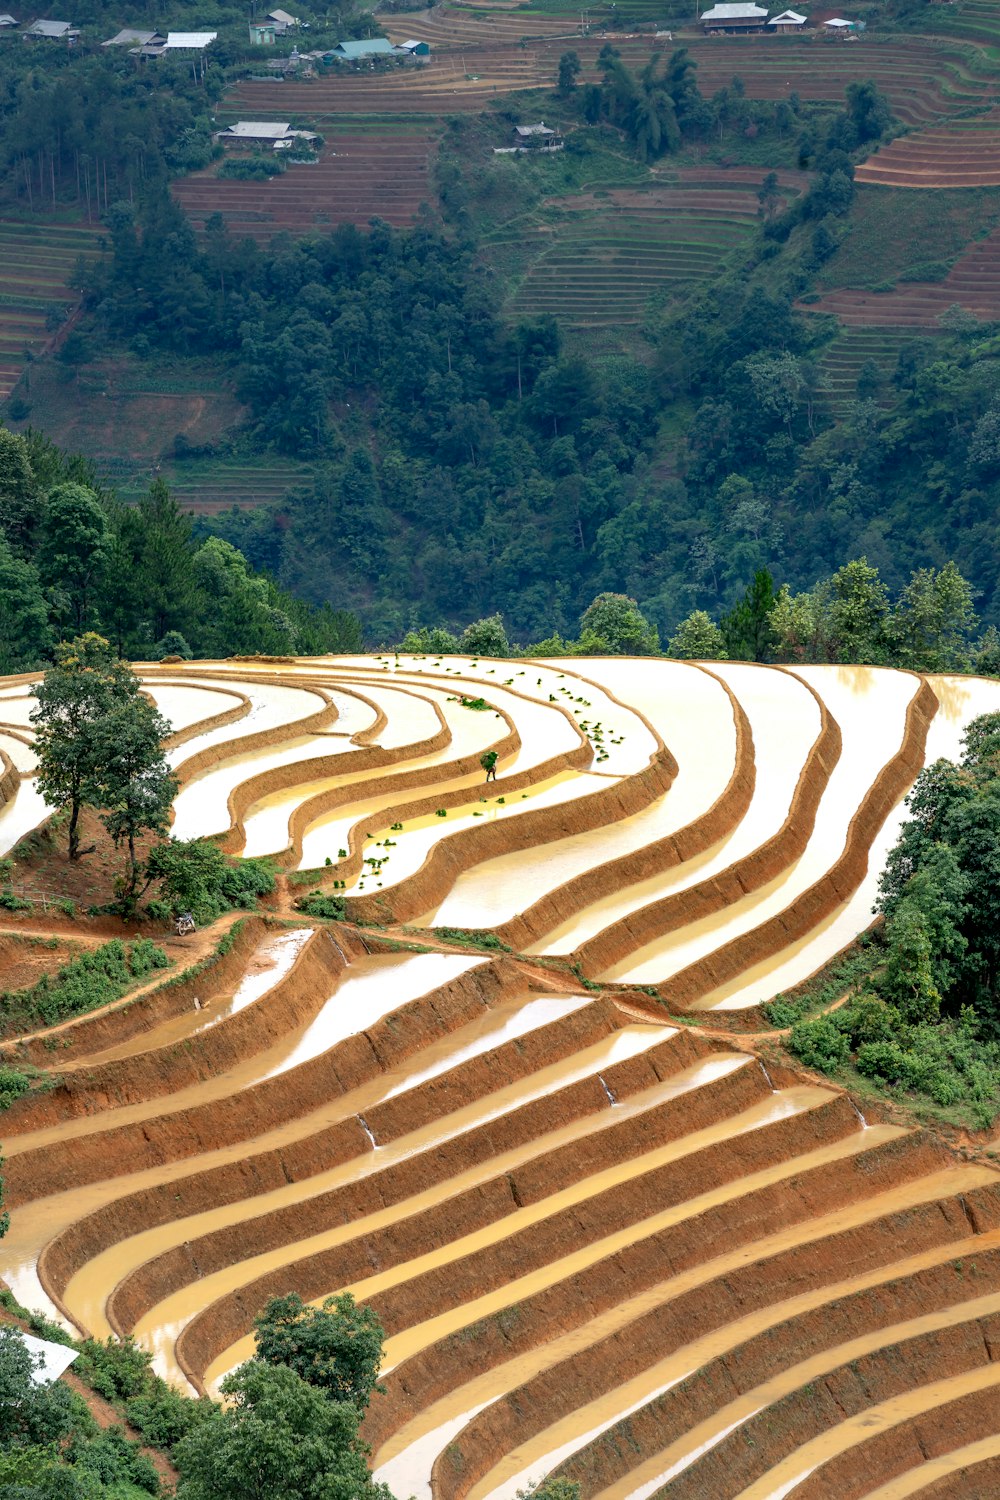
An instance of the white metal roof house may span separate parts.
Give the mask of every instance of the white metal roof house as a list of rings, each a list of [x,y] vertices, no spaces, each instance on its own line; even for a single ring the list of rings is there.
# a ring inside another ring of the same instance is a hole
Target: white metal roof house
[[[8,14],[2,14],[0,17],[0,29],[4,28],[15,27],[19,24],[15,18]]]
[[[772,18],[767,22],[768,28],[774,28],[779,31],[795,32],[806,24],[806,17],[790,9]]]
[[[225,144],[271,145],[275,150],[288,149],[298,140],[313,141],[317,138],[315,131],[293,130],[288,122],[256,121],[239,121],[224,131],[217,132],[216,139]]]
[[[763,30],[768,16],[768,10],[752,3],[724,3],[715,5],[700,15],[700,22],[707,31],[718,31],[741,32]]]
[[[58,20],[38,19],[22,34],[27,37],[61,40],[65,40],[79,35],[79,29],[73,27],[71,22]]]
[[[287,12],[281,9],[277,9],[269,12],[265,19],[276,23],[286,28],[299,26],[299,20],[292,16]]]
[[[203,50],[217,39],[218,33],[214,32],[169,32],[166,41],[164,50]]]

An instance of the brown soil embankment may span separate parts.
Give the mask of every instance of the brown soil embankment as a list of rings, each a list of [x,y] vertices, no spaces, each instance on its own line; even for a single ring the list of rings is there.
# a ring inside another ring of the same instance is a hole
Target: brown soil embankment
[[[354,919],[406,922],[440,904],[461,874],[480,862],[522,849],[532,848],[626,819],[666,794],[676,773],[676,764],[666,748],[658,750],[651,764],[642,771],[570,801],[526,811],[498,822],[490,822],[443,837],[432,846],[421,866],[402,883],[378,895],[348,898],[346,906]],[[592,754],[588,745],[582,753],[582,765],[588,765]],[[516,778],[510,778],[510,790],[516,790]],[[428,812],[434,803],[428,800]]]
[[[398,1067],[491,1008],[510,1000],[523,991],[523,980],[514,962],[500,960],[483,964],[404,1005],[307,1064],[206,1109],[157,1118],[133,1130],[113,1131],[105,1170],[81,1179],[76,1170],[76,1151],[90,1141],[76,1142],[61,1174],[46,1180],[44,1192],[61,1191],[70,1185],[193,1157],[216,1147],[261,1136],[267,1129],[298,1118]],[[45,1248],[38,1264],[45,1289],[56,1301],[77,1269],[139,1225],[146,1229],[305,1179],[373,1149],[354,1114],[275,1148],[247,1153],[246,1157],[130,1193],[70,1225]]]
[[[943,1153],[915,1137],[901,1135],[885,1144],[822,1166],[796,1168],[794,1156],[785,1178],[692,1214],[681,1223],[636,1239],[630,1246],[519,1302],[516,1321],[487,1318],[476,1324],[474,1339],[465,1328],[436,1342],[395,1369],[387,1378],[387,1397],[366,1414],[365,1438],[376,1449],[428,1405],[486,1371],[549,1342],[553,1336],[579,1327],[628,1296],[636,1296],[670,1277],[681,1277],[707,1265],[706,1279],[678,1296],[674,1304],[679,1327],[691,1337],[789,1295],[814,1279],[865,1271],[896,1254],[903,1229],[914,1251],[968,1234],[968,1222],[957,1201],[947,1199],[881,1215],[874,1209],[863,1225],[844,1231],[832,1229],[809,1240],[809,1225],[823,1216],[869,1200],[940,1167]],[[438,1477],[442,1485],[460,1486],[464,1460],[459,1455],[452,1466],[446,1460]],[[746,1264],[750,1248],[762,1240],[760,1259]],[[781,1246],[767,1245],[767,1237],[778,1232],[788,1237]],[[487,1468],[503,1455],[499,1441],[494,1454],[483,1459]],[[721,1256],[719,1272],[711,1267]]]
[[[524,949],[589,905],[613,892],[690,860],[733,832],[750,807],[756,780],[754,743],[748,717],[728,685],[712,673],[706,673],[720,683],[731,704],[736,732],[736,750],[733,773],[725,789],[703,816],[693,820],[674,833],[619,858],[601,863],[553,890],[497,929],[498,936],[516,950]]]
[[[71,1049],[73,1059],[122,1043],[192,1009],[195,999],[225,993],[236,986],[251,954],[267,929],[264,919],[254,916],[241,919],[223,939],[218,952],[154,987],[94,1013],[78,1017],[9,1044],[0,1054],[0,1059],[13,1065],[24,1060],[37,1067],[54,1070],[61,1060],[57,1049]],[[16,1103],[5,1118],[5,1134],[14,1134],[27,1127],[19,1124],[20,1117]],[[117,935],[121,935],[121,923],[117,924]]]
[[[74,1186],[157,1166],[253,1139],[266,1131],[295,1120],[386,1070],[388,1057],[399,1063],[408,1054],[396,1038],[412,1035],[411,1051],[420,1045],[421,1026],[409,1027],[396,1011],[375,1026],[342,1041],[328,1051],[288,1071],[221,1098],[115,1127],[111,1122],[107,1129],[12,1153],[6,1165],[7,1200],[12,1206]],[[501,995],[510,999],[518,989],[519,975],[513,965],[501,975],[499,963],[474,970],[434,993],[449,990],[465,999],[465,1006],[455,1006],[465,1020]],[[385,1045],[384,1031],[390,1031],[391,1045]]]
[[[163,678],[156,676],[153,680],[159,685],[167,687],[175,686],[232,698],[233,702],[231,706],[174,731],[164,739],[163,746],[167,749],[179,746],[212,731],[245,718],[251,712],[251,702],[248,696],[237,689],[177,678]],[[145,682],[146,674],[142,674]]]
[[[709,879],[644,906],[602,930],[569,957],[588,977],[601,973],[659,937],[716,914],[768,884],[804,854],[813,831],[817,809],[842,751],[840,727],[808,683],[802,686],[816,700],[821,728],[800,774],[790,804],[789,813],[778,832],[750,854]]]
[[[970,1500],[974,1497],[1000,1496],[1000,1457],[994,1456],[977,1462],[970,1462],[949,1475],[919,1488],[919,1500]],[[980,1431],[982,1439],[992,1435],[996,1429],[996,1395],[990,1391],[980,1402],[984,1418]],[[910,1428],[904,1433],[899,1433],[897,1440],[910,1438],[920,1455],[916,1464],[923,1464],[926,1450],[921,1447],[917,1433]],[[974,1413],[968,1409],[962,1418],[967,1427],[974,1424]],[[945,1452],[954,1452],[956,1444],[949,1434]],[[905,1471],[894,1465],[892,1471],[893,1477]],[[881,1466],[886,1467],[885,1460],[881,1459]],[[930,1453],[928,1457],[936,1457],[937,1453]]]
[[[918,690],[908,706],[900,751],[882,768],[849,824],[843,853],[823,876],[797,898],[794,904],[763,924],[725,944],[655,987],[671,1009],[686,1009],[757,964],[771,958],[806,935],[853,895],[867,874],[869,850],[886,817],[912,783],[923,764],[928,729],[939,703],[928,682],[920,679]]]
[[[286,974],[238,1012],[200,1030],[195,1022],[192,1035],[159,1048],[103,1063],[93,1063],[63,1074],[54,1089],[31,1096],[12,1122],[8,1135],[22,1134],[76,1118],[159,1098],[226,1072],[262,1052],[313,1018],[323,1007],[349,963],[332,934],[322,929],[313,932]]]
[[[690,1432],[717,1416],[734,1400],[753,1391],[804,1361],[831,1351],[831,1367],[836,1370],[838,1347],[883,1329],[890,1344],[894,1326],[977,1299],[1000,1288],[1000,1249],[977,1250],[967,1238],[941,1242],[940,1250],[958,1255],[912,1273],[892,1275],[899,1247],[882,1246],[887,1253],[884,1280],[826,1302],[812,1310],[774,1324],[752,1338],[737,1343],[615,1428],[614,1437],[604,1436],[601,1446],[611,1450],[628,1432],[651,1433],[655,1424],[661,1434]],[[657,1311],[591,1351],[597,1369],[608,1372],[599,1386],[610,1389],[691,1343],[704,1316],[692,1330]],[[719,1476],[733,1472],[725,1448],[755,1441],[745,1427],[670,1484],[666,1493],[689,1498],[717,1493]],[[577,1394],[575,1405],[582,1405],[597,1382],[577,1379],[573,1361],[559,1367],[556,1381],[561,1396],[563,1376]],[[765,1440],[760,1451],[738,1475],[740,1487],[751,1480],[755,1466],[764,1468],[780,1456]],[[830,1265],[828,1278],[818,1285],[841,1284],[855,1272],[850,1267]],[[570,1461],[574,1472],[595,1473],[584,1457]],[[513,1399],[527,1401],[533,1387],[524,1387]],[[961,1260],[962,1255],[975,1257],[971,1265]],[[565,1397],[548,1406],[562,1407]],[[604,1359],[623,1362],[605,1366]],[[802,1401],[801,1392],[788,1399]],[[468,1447],[463,1434],[462,1452]]]
[[[230,791],[227,802],[230,827],[219,843],[227,852],[238,853],[245,845],[245,817],[250,808],[261,799],[300,784],[303,780],[314,781],[327,777],[344,776],[398,766],[406,761],[443,751],[451,742],[452,735],[440,706],[432,699],[394,685],[394,690],[420,699],[432,708],[439,724],[435,733],[406,745],[385,748],[371,743],[377,728],[384,728],[387,722],[384,711],[371,699],[362,700],[377,709],[381,722],[351,737],[356,749],[303,761],[294,760],[248,777]],[[292,868],[301,857],[301,838],[306,826],[301,817],[304,808],[320,808],[324,812],[362,797],[377,795],[396,786],[409,784],[407,777],[415,778],[414,784],[424,784],[440,777],[447,766],[438,765],[392,778],[376,778],[315,794],[295,809],[290,825],[290,846],[275,854],[277,864]],[[494,745],[500,755],[513,754],[521,745],[516,727],[505,717],[509,732]],[[466,774],[478,766],[478,758],[469,756],[453,763],[464,768],[452,774]]]
[[[174,774],[181,786],[207,769],[216,767],[221,758],[267,748],[286,739],[321,731],[332,726],[337,716],[336,706],[324,690],[313,683],[289,683],[288,678],[259,676],[252,680],[265,686],[294,687],[306,695],[319,699],[321,706],[300,718],[271,726],[237,738],[208,746],[196,752],[174,768]]]
[[[341,1251],[343,1280],[410,1259],[510,1213],[511,1203],[533,1202],[556,1182],[563,1185],[614,1165],[635,1135],[648,1137],[658,1122],[664,1131],[682,1129],[679,1119],[663,1124],[652,1117],[667,1113],[667,1105],[602,1129],[609,1102],[596,1076],[553,1092],[445,1141],[431,1140],[417,1153],[359,1181],[191,1240],[140,1267],[116,1287],[107,1307],[114,1326],[130,1330],[149,1308],[176,1288],[239,1261],[347,1224],[357,1223],[391,1205],[403,1205],[399,1223]],[[442,1077],[439,1101],[401,1095],[364,1115],[379,1145],[384,1146],[489,1095],[499,1078],[506,1086],[611,1034],[624,1020],[602,1001],[533,1034],[524,1058],[520,1039]],[[688,1035],[678,1035],[644,1056],[644,1077],[667,1078],[704,1054],[704,1046]],[[551,1131],[593,1119],[593,1131],[556,1150],[545,1149]],[[708,1088],[699,1113],[706,1124],[725,1115],[729,1098],[721,1088]],[[405,1216],[405,1202],[440,1183],[443,1197],[434,1208]],[[473,1188],[447,1196],[448,1181],[478,1168],[488,1169]],[[642,1074],[621,1081],[625,1099],[641,1092]],[[537,1143],[538,1154],[511,1165],[510,1153],[529,1150]],[[495,1157],[506,1164],[491,1178],[486,1174]]]
[[[673,1500],[695,1500],[738,1493],[760,1478],[782,1459],[825,1432],[834,1441],[837,1425],[883,1402],[916,1393],[917,1388],[990,1366],[1000,1338],[1000,1312],[977,1316],[889,1344],[836,1367],[746,1421],[665,1488],[663,1494]],[[863,1459],[856,1448],[836,1465],[842,1482],[830,1485],[827,1473],[823,1496],[861,1496],[890,1475],[872,1465],[878,1450],[863,1444],[868,1451]],[[960,1424],[947,1424],[949,1445],[965,1436]]]
[[[817,1145],[843,1137],[856,1122],[844,1096],[831,1096],[807,1112],[766,1123],[757,1129],[627,1179],[510,1234],[482,1250],[456,1258],[378,1294],[373,1301],[389,1336],[512,1282],[602,1238],[610,1227],[639,1226],[654,1202],[659,1210],[758,1169],[791,1152],[795,1143]],[[176,1345],[186,1372],[200,1375],[225,1348],[249,1331],[257,1311],[283,1284],[309,1300],[345,1283],[343,1246],[334,1251],[287,1265],[279,1275],[260,1278],[235,1295],[218,1300],[189,1324]],[[620,1086],[611,1068],[603,1074],[614,1093]],[[507,1213],[522,1207],[511,1191]]]
[[[0,808],[13,801],[17,794],[20,782],[20,776],[15,766],[6,753],[0,748]]]

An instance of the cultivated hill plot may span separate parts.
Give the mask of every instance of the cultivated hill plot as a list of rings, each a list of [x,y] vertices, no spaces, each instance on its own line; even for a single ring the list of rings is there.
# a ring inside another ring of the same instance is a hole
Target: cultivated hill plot
[[[865,1122],[845,1094],[786,1072],[772,1078],[739,1040],[760,1023],[759,1004],[814,972],[870,923],[879,872],[905,813],[901,801],[922,764],[957,754],[964,725],[1000,705],[1000,683],[871,669],[599,658],[506,661],[394,656],[176,663],[139,669],[173,731],[177,835],[215,834],[232,854],[270,854],[285,873],[288,895],[322,888],[363,925],[324,925],[280,902],[275,914],[248,917],[198,970],[18,1042],[18,1057],[52,1073],[52,1087],[17,1100],[4,1116],[9,1233],[0,1243],[0,1271],[21,1298],[98,1335],[135,1333],[176,1381],[208,1389],[252,1350],[252,1319],[268,1297],[293,1289],[312,1300],[346,1289],[376,1307],[387,1331],[385,1389],[364,1422],[377,1472],[401,1498],[508,1497],[555,1469],[580,1482],[586,1500],[760,1500],[917,1494],[927,1482],[996,1469],[1000,1366],[990,1357],[1000,1308],[1000,1179],[910,1128]],[[46,815],[32,782],[30,681],[0,681],[0,841],[5,849]],[[480,757],[496,752],[496,780],[486,781]]]

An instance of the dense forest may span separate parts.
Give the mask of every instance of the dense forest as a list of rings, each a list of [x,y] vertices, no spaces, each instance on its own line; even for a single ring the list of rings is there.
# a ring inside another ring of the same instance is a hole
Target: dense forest
[[[33,668],[51,657],[56,642],[95,625],[104,630],[121,655],[142,658],[249,653],[319,652],[357,648],[361,640],[359,621],[350,613],[311,608],[252,571],[239,551],[217,537],[197,545],[190,524],[162,484],[155,484],[136,507],[123,506],[101,486],[85,460],[66,457],[40,436],[25,438],[0,427],[0,674]]]

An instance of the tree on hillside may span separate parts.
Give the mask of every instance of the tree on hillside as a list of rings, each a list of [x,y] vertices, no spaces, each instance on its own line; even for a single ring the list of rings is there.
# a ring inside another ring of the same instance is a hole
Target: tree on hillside
[[[117,891],[120,903],[127,911],[134,905],[141,869],[136,852],[136,840],[144,833],[167,834],[170,808],[178,783],[169,768],[162,745],[171,726],[140,691],[138,680],[133,677],[134,689],[95,725],[94,741],[94,791],[103,823],[118,849],[123,842],[127,850],[127,872]]]
[[[501,615],[497,614],[471,623],[463,632],[458,643],[460,650],[468,655],[498,658],[509,656],[511,650]]]
[[[0,675],[30,670],[39,666],[51,648],[52,634],[49,624],[48,608],[34,565],[16,556],[7,541],[0,534]]]
[[[117,659],[105,638],[91,632],[56,647],[54,664],[49,668],[37,690],[37,705],[29,717],[35,728],[35,748],[38,764],[37,786],[48,806],[69,811],[68,856],[73,862],[82,856],[79,835],[79,818],[83,805],[101,805],[101,783],[102,723],[138,697],[138,683],[128,666]]]
[[[24,438],[0,427],[0,535],[4,536],[14,553],[22,557],[27,552],[39,511],[39,489],[32,467],[27,444]]]
[[[359,1431],[361,1413],[350,1402],[334,1400],[285,1365],[273,1365],[257,1359],[245,1363],[223,1381],[221,1389],[229,1404],[176,1443],[172,1454],[180,1475],[176,1500],[344,1500],[393,1500],[387,1487],[372,1481]]]
[[[254,1323],[258,1360],[287,1366],[309,1383],[323,1390],[332,1400],[347,1402],[363,1413],[367,1409],[372,1393],[379,1391],[378,1374],[382,1358],[384,1331],[375,1311],[366,1306],[358,1306],[350,1293],[328,1298],[320,1308],[306,1305],[295,1292],[270,1300]]]
[[[91,489],[76,483],[68,483],[57,487],[50,493],[40,531],[39,570],[43,581],[60,605],[60,611],[77,632],[87,625],[94,589],[105,563],[110,537],[110,529],[106,513],[97,496]]]
[[[667,649],[669,657],[684,660],[725,660],[727,655],[722,631],[705,611],[696,610],[680,623],[674,635],[670,638]]]
[[[974,610],[972,588],[952,561],[939,570],[924,567],[913,573],[901,596],[893,617],[893,630],[897,643],[896,660],[898,664],[915,670],[937,672],[965,671],[969,669],[971,658],[971,637],[978,623]]]
[[[641,612],[636,601],[626,595],[606,592],[595,598],[581,617],[581,642],[588,637],[593,638],[594,649],[612,654],[647,655],[655,654],[659,649],[659,634]]]
[[[581,63],[579,57],[573,50],[560,56],[558,68],[558,89],[561,94],[567,95],[572,93],[576,87],[576,80],[581,70]]]
[[[775,637],[772,614],[776,598],[771,574],[765,567],[755,573],[753,580],[743,597],[721,621],[721,629],[729,658],[734,660],[755,661],[766,661],[770,659],[775,645]]]

